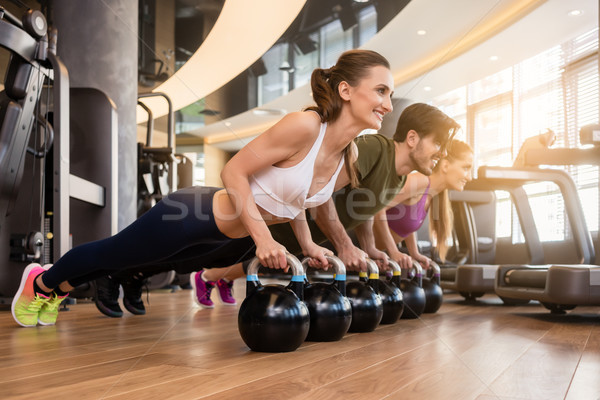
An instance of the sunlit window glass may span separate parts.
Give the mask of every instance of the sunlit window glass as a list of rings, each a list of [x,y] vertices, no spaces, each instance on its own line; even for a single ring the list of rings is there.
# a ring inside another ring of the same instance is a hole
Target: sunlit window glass
[[[339,20],[335,20],[321,28],[321,68],[328,68],[334,65],[341,54],[346,50],[351,49],[353,44],[352,39],[352,29],[348,29],[347,31],[343,31],[341,23]]]
[[[359,32],[358,45],[362,46],[372,38],[377,32],[377,16],[376,11],[374,6],[370,6],[363,9],[361,9],[358,15],[358,26]]]
[[[287,93],[289,86],[288,82],[289,76],[288,72],[279,68],[288,60],[288,44],[280,44],[272,47],[263,57],[263,60],[266,65],[271,66],[267,69],[267,73],[258,77],[258,105],[265,104]]]

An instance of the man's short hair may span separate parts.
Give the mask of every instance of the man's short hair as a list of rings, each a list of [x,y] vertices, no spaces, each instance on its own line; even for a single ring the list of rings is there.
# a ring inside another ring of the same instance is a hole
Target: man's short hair
[[[416,103],[405,108],[399,118],[393,140],[397,142],[404,142],[409,131],[413,130],[417,132],[420,138],[433,134],[442,145],[443,148],[460,128],[459,124],[436,107],[423,103]]]

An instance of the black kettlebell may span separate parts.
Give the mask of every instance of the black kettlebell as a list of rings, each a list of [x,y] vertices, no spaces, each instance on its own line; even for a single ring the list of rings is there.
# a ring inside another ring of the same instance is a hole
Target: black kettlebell
[[[415,261],[413,261],[413,267],[409,270],[413,273],[411,279],[402,278],[400,284],[400,290],[402,291],[404,303],[404,310],[401,317],[403,319],[411,319],[418,318],[423,312],[425,308],[425,293],[422,287],[422,267]]]
[[[425,294],[426,303],[424,313],[434,313],[438,311],[442,304],[443,300],[443,291],[440,285],[440,279],[441,269],[434,261],[430,262],[430,267],[427,273],[428,277],[424,277],[422,284]]]
[[[374,261],[367,259],[367,263],[369,274],[368,282],[356,281],[348,282],[346,286],[346,294],[352,306],[352,322],[349,328],[348,332],[372,332],[379,324],[383,315],[383,307],[381,298],[377,292],[378,289],[379,275],[378,267]]]
[[[310,327],[306,341],[338,341],[345,335],[350,326],[352,318],[352,308],[349,300],[345,297],[346,291],[346,270],[344,265],[339,258],[332,256],[325,256],[334,269],[335,277],[333,283],[311,283],[307,281],[304,290],[304,301],[308,308],[310,316]],[[302,262],[303,268],[307,265],[309,258],[305,258]]]
[[[304,273],[301,263],[297,258],[288,253],[286,257],[293,274],[290,284],[287,286],[272,284],[262,286],[258,278],[257,273],[260,263],[257,258],[253,259],[248,267],[247,278],[247,294],[240,308],[238,316],[238,326],[241,337],[249,348],[254,351],[265,352],[287,352],[296,350],[305,340],[309,330],[310,317],[307,306],[303,303]]]
[[[383,308],[383,316],[380,324],[393,324],[399,319],[403,312],[404,307],[402,291],[394,284],[390,281],[382,280],[379,283],[379,288],[378,292],[382,300]],[[400,277],[401,269],[399,265],[393,260],[389,259],[388,265],[392,268],[394,276]]]

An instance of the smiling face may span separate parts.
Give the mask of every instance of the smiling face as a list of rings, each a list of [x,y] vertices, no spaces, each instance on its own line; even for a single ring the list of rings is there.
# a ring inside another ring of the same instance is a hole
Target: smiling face
[[[473,153],[469,151],[462,153],[457,159],[449,158],[442,161],[447,163],[444,169],[445,171],[445,180],[447,188],[452,190],[461,191],[463,190],[467,182],[472,180]]]
[[[437,163],[443,155],[442,150],[442,145],[435,135],[428,135],[420,139],[415,131],[411,131],[408,135],[413,136],[408,140],[417,140],[417,143],[410,152],[409,156],[413,164],[413,169],[427,176],[432,174],[433,170]]]
[[[444,185],[439,189],[444,190],[449,189],[459,191],[464,190],[466,183],[472,180],[472,171],[474,156],[473,149],[465,142],[458,140],[454,140],[449,143],[447,150],[448,154],[442,159],[438,163],[434,169],[434,176]]]
[[[381,66],[375,66],[370,68],[368,75],[359,81],[357,85],[353,87],[348,85],[346,87],[347,93],[341,93],[342,98],[349,101],[350,108],[351,112],[358,122],[362,129],[374,129],[379,130],[381,127],[383,116],[393,110],[391,99],[393,92],[393,78],[391,72],[388,68]],[[344,88],[339,89],[344,91]]]

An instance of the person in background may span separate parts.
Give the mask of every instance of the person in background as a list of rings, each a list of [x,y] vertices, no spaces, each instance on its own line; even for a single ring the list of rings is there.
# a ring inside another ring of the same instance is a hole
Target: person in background
[[[447,147],[447,155],[438,162],[429,176],[419,172],[415,172],[408,175],[406,185],[385,210],[380,211],[375,217],[374,230],[377,247],[387,251],[388,255],[404,268],[410,268],[412,262],[411,258],[420,263],[424,268],[428,268],[431,260],[420,253],[417,244],[416,232],[421,226],[429,213],[429,223],[430,237],[440,259],[444,262],[448,249],[448,241],[452,235],[453,221],[452,211],[449,199],[448,190],[462,191],[466,183],[472,179],[471,171],[473,166],[473,150],[467,143],[454,139]],[[398,244],[404,241],[410,257],[399,251]]]

